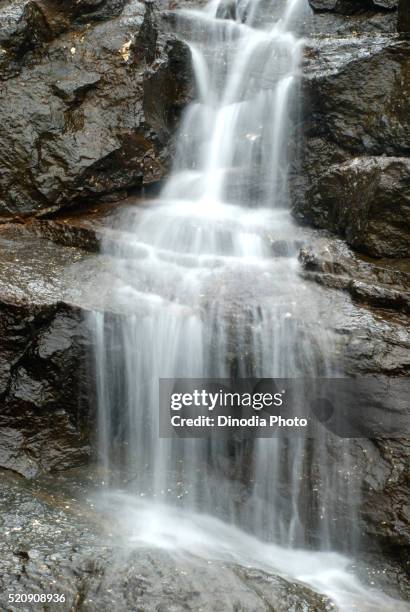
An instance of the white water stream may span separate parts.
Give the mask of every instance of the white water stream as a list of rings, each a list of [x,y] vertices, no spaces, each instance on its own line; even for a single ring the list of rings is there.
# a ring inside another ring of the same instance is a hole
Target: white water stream
[[[179,134],[174,168],[158,200],[143,209],[132,208],[125,213],[122,226],[124,239],[114,251],[118,281],[116,297],[131,314],[117,319],[97,312],[94,317],[99,410],[99,452],[106,469],[120,463],[130,482],[127,495],[110,494],[107,499],[124,525],[129,527],[131,541],[182,550],[195,555],[238,562],[293,577],[334,598],[342,610],[388,610],[392,601],[366,590],[348,570],[348,559],[334,553],[299,550],[308,543],[325,552],[342,537],[350,550],[355,540],[354,488],[349,478],[349,456],[342,451],[337,467],[331,467],[326,440],[260,439],[250,449],[244,445],[234,448],[225,441],[158,438],[158,378],[250,377],[326,377],[336,372],[328,357],[333,340],[318,320],[320,291],[299,279],[297,255],[303,235],[291,221],[289,211],[289,171],[296,152],[295,120],[298,112],[298,74],[303,42],[291,33],[305,0],[268,3],[262,0],[238,0],[235,20],[216,18],[220,5],[214,0],[202,11],[180,11],[175,30],[190,46],[197,87],[197,99],[188,106]]]

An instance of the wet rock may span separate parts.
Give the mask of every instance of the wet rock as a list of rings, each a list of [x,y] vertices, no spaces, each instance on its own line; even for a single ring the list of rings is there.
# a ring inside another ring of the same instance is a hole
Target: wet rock
[[[296,582],[292,583],[281,578],[258,570],[247,569],[227,563],[211,562],[181,554],[177,556],[158,550],[141,549],[119,558],[112,553],[100,558],[88,566],[89,579],[83,581],[85,597],[83,610],[94,610],[95,602],[99,602],[103,609],[107,609],[114,602],[119,609],[131,607],[149,612],[163,612],[189,610],[202,610],[207,612],[243,610],[247,612],[263,612],[272,609],[282,612],[298,607],[323,611],[329,609],[330,603],[329,599]]]
[[[0,75],[3,68],[7,71],[7,65],[11,69],[15,66],[16,68],[21,57],[39,47],[52,38],[52,32],[40,4],[32,1],[14,0],[1,7],[0,10],[2,25],[0,32]]]
[[[309,0],[309,4],[311,5],[313,9],[318,10],[333,10],[335,9],[337,4],[337,0]]]
[[[380,7],[384,9],[384,8],[389,10],[397,8],[399,0],[373,0],[373,4],[377,7]]]
[[[348,15],[326,11],[314,12],[305,19],[305,25],[303,29],[303,33],[306,37],[307,34],[338,36],[348,36],[355,37],[359,35],[366,35],[395,34],[397,31],[397,24],[398,16],[397,11],[379,11],[373,10],[353,13]]]
[[[349,14],[365,10],[378,9],[392,10],[397,8],[398,4],[398,0],[309,0],[309,3],[314,10],[323,11],[332,11],[340,13]]]
[[[82,311],[67,294],[63,271],[83,257],[82,252],[73,248],[65,249],[35,238],[14,242],[3,234],[0,239],[2,285],[0,292],[0,396],[1,400],[0,421],[0,465],[32,478],[42,471],[60,470],[89,461],[91,452],[90,447],[92,394],[89,398],[87,350],[88,337]],[[32,254],[41,253],[37,258]]]
[[[8,29],[0,72],[3,78],[0,96],[2,100],[0,115],[2,130],[0,138],[0,218],[45,214],[86,200],[134,189],[160,180],[168,167],[171,137],[189,92],[190,82],[190,59],[187,47],[159,29],[152,4],[134,1],[127,3],[114,1],[98,2],[73,3],[17,3],[13,14],[15,19]],[[34,36],[32,22],[30,28],[24,11],[32,4],[36,6],[46,24],[39,35]],[[37,44],[28,48],[25,41],[32,38]],[[3,16],[7,8],[0,8],[0,20]],[[56,25],[56,14],[64,23]]]
[[[361,532],[367,543],[367,550],[360,552],[366,560],[371,553],[371,564],[377,568],[370,580],[377,580],[377,576],[381,576],[387,586],[396,583],[406,600],[410,598],[410,585],[403,573],[408,575],[410,566],[409,549],[410,536],[408,527],[409,519],[410,472],[408,463],[409,441],[405,439],[387,440],[380,439],[370,440],[355,440],[353,454],[355,466],[363,473],[362,498],[359,516]]]
[[[2,400],[0,443],[0,465],[32,478],[41,471],[60,470],[89,461],[90,455],[90,424],[89,403],[86,397],[87,390],[86,351],[86,337],[81,314],[61,305],[47,307],[15,305],[0,303],[0,324],[2,331],[0,350]]]
[[[64,602],[59,604],[62,609],[101,610],[143,610],[147,612],[193,611],[222,612],[241,610],[245,612],[287,611],[293,609],[325,611],[332,608],[330,600],[301,583],[259,570],[193,556],[179,551],[175,554],[156,548],[129,548],[117,523],[111,516],[109,522],[96,512],[93,505],[85,502],[87,490],[81,482],[82,475],[73,471],[70,478],[75,479],[77,491],[70,490],[61,478],[58,479],[59,489],[45,481],[38,483],[26,483],[11,474],[3,473],[0,499],[5,510],[2,517],[7,538],[2,538],[0,560],[0,605],[7,610],[31,610],[32,606],[10,606],[7,600],[8,593],[44,593],[44,581],[48,584],[47,592],[54,592],[64,596]]]
[[[373,463],[379,462],[374,467],[373,477],[369,476],[366,482],[368,489],[366,499],[363,508],[363,513],[367,521],[367,531],[374,536],[378,531],[378,537],[387,547],[393,540],[396,545],[408,546],[408,527],[410,520],[410,508],[408,502],[408,496],[410,492],[410,472],[407,459],[410,451],[410,444],[408,440],[379,440],[374,442],[377,450]]]
[[[88,380],[92,370],[90,359],[90,336],[88,320],[90,311],[114,307],[120,315],[126,309],[123,303],[116,304],[111,295],[117,281],[114,263],[107,257],[91,254],[73,246],[64,246],[60,243],[69,240],[62,230],[51,230],[50,237],[60,232],[64,237],[55,243],[26,230],[25,224],[0,225],[0,274],[2,281],[0,288],[0,466],[6,467],[31,478],[43,472],[61,470],[90,461],[95,424],[93,386]],[[95,235],[84,229],[84,241],[95,240]],[[79,242],[77,230],[73,229],[75,240]]]
[[[410,266],[409,261],[371,259],[357,255],[341,240],[325,236],[312,245],[301,250],[299,259],[306,279],[316,282],[332,291],[342,291],[352,297],[354,308],[349,315],[339,301],[337,306],[336,328],[342,339],[340,357],[345,373],[350,376],[385,376],[389,386],[389,395],[395,384],[398,393],[393,403],[392,417],[404,418],[404,423],[408,422],[408,387],[405,383],[410,372],[408,318],[401,312],[409,307]],[[409,445],[404,426],[402,438],[390,439],[357,439],[350,442],[351,459],[355,474],[360,480],[359,526],[365,550],[372,550],[376,556],[382,552],[393,564],[406,570],[409,566],[408,549],[410,541],[408,500],[410,495],[410,478],[408,462]],[[408,592],[408,582],[400,580],[400,588]],[[340,461],[335,454],[335,462]]]
[[[386,155],[407,155],[410,149],[408,134],[410,125],[410,42],[406,40],[375,38],[367,41],[363,39],[319,42],[313,46],[312,53],[317,52],[305,66],[306,76],[304,83],[306,102],[306,116],[309,122],[309,136],[324,136],[333,143],[346,150],[347,154]]]
[[[347,291],[357,302],[370,304],[377,307],[407,312],[409,308],[410,300],[409,288],[410,284],[410,269],[408,259],[404,270],[395,269],[395,260],[362,259],[352,251],[340,240],[328,237],[316,242],[315,247],[305,247],[300,250],[299,259],[306,277],[314,280],[322,285]]]
[[[378,307],[385,308],[391,308],[401,310],[405,312],[410,312],[410,294],[403,294],[402,292],[385,288],[377,287],[361,281],[352,281],[349,285],[351,296],[363,302],[367,302]]]
[[[360,157],[344,163],[331,165],[314,183],[306,193],[306,198],[297,208],[297,216],[319,227],[329,229],[343,235],[348,244],[361,251],[377,257],[409,257],[410,251],[410,158],[376,157]]]
[[[56,0],[12,0],[5,6],[1,7],[0,12],[3,27],[0,36],[0,43],[2,50],[0,57],[0,74],[2,78],[18,73],[23,63],[37,57],[36,53],[44,52],[45,44],[82,21],[98,21],[119,16],[128,0],[80,0],[74,3],[66,0],[60,2]]]
[[[311,5],[313,9],[318,10],[330,10],[330,11],[335,9],[337,4],[337,0],[309,0],[309,4]]]
[[[62,5],[66,11],[76,19],[80,21],[101,20],[109,19],[116,16],[120,15],[124,7],[127,3],[127,0],[77,0],[77,2],[73,4],[70,0],[63,0]]]
[[[113,279],[105,276],[104,257],[86,254],[74,248],[58,246],[35,236],[20,234],[18,241],[7,240],[0,257],[1,275],[10,280],[2,295],[9,336],[1,336],[0,353],[5,355],[4,386],[7,403],[1,418],[3,427],[0,456],[3,464],[27,476],[33,476],[45,471],[65,468],[89,461],[89,397],[83,409],[80,381],[84,380],[80,365],[86,348],[83,336],[83,316],[89,309],[102,308],[104,293],[114,286]],[[168,558],[136,555],[119,561],[111,551],[96,552],[93,543],[85,557],[69,547],[57,552],[55,541],[46,557],[34,558],[29,550],[38,550],[38,542],[26,541],[26,536],[13,550],[24,551],[30,556],[27,560],[20,554],[12,557],[23,577],[20,587],[35,590],[45,574],[56,581],[70,602],[78,596],[76,583],[72,585],[72,573],[80,577],[78,589],[91,611],[96,600],[103,606],[131,607],[140,602],[144,610],[153,602],[160,607],[167,595],[176,605],[207,606],[197,594],[192,600],[193,583],[203,576],[205,581],[199,590],[209,598],[207,583],[216,581],[201,565],[196,572],[193,561],[189,560],[189,569],[178,564],[177,571],[189,575],[174,589],[167,577],[175,566]],[[346,371],[351,375],[380,374],[398,376],[409,371],[409,342],[406,338],[405,323],[400,319],[388,321],[357,299],[353,306],[347,293],[335,293],[325,285],[319,318],[324,326],[329,325],[326,312],[335,311],[336,317],[334,328],[340,339],[340,354],[345,356]],[[242,602],[249,602],[249,610],[258,610],[254,592],[270,592],[270,606],[294,605],[299,599],[319,610],[323,600],[310,599],[310,595],[258,572],[238,588]],[[322,250],[311,250],[309,273],[324,271],[332,276],[369,279],[367,262],[349,258],[349,249],[340,241],[336,241],[341,247],[332,251],[331,243],[324,243]],[[393,291],[405,279],[392,270],[380,268],[374,275],[381,281],[385,273],[385,285]],[[380,475],[379,493],[387,507],[377,515],[388,514],[389,482],[384,473]],[[13,305],[13,301],[24,302],[24,296],[36,305],[36,318],[26,316],[26,307]],[[388,537],[384,538],[386,550],[397,551],[398,541],[392,524]],[[228,595],[223,585],[217,594],[226,604]],[[375,478],[373,465],[368,470],[368,479]],[[66,554],[69,558],[69,578],[65,578],[67,569]],[[366,490],[362,502],[367,504],[369,498]],[[121,575],[125,588],[117,586]],[[131,592],[136,599],[124,599]],[[91,427],[96,423],[91,412]],[[400,542],[406,538],[401,529]],[[148,582],[140,583],[141,574]],[[157,584],[165,584],[163,592]],[[360,267],[360,276],[353,271]]]
[[[291,182],[293,205],[297,217],[302,221],[309,206],[306,201],[328,172],[330,166],[335,167],[359,156],[364,158],[379,155],[395,157],[407,157],[410,146],[408,136],[410,128],[410,74],[408,70],[410,54],[407,40],[402,41],[383,36],[352,37],[332,37],[321,39],[311,39],[305,53],[303,86],[304,90],[305,106],[303,129],[304,134],[302,167],[298,168]],[[308,217],[315,217],[315,211],[308,212]],[[409,96],[403,96],[403,92],[408,92]],[[349,207],[346,200],[344,208]]]

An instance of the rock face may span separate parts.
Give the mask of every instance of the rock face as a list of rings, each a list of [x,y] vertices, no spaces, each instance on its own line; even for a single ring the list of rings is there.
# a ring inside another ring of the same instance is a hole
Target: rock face
[[[47,242],[20,241],[18,245],[3,237],[0,241],[2,286],[0,293],[0,394],[1,400],[0,423],[0,465],[30,477],[45,471],[61,470],[90,460],[91,418],[87,361],[87,334],[81,310],[63,301],[64,297],[61,289],[53,280],[53,274],[57,278],[68,263],[74,263],[81,253],[72,249],[57,254]],[[44,253],[44,268],[49,268],[46,274],[41,262],[37,260],[37,266],[26,250],[41,248]],[[13,260],[19,262],[27,274],[12,267]],[[27,291],[27,283],[32,286],[32,292]]]
[[[341,316],[338,331],[344,339],[342,352],[345,372],[350,376],[385,376],[391,390],[397,382],[403,394],[394,403],[396,413],[407,423],[409,385],[405,384],[410,370],[410,335],[408,331],[408,316],[410,304],[410,270],[407,259],[402,269],[398,269],[397,260],[373,260],[361,257],[350,250],[342,240],[324,237],[311,247],[302,249],[300,253],[300,261],[305,278],[328,288],[350,294],[357,310],[346,318]],[[409,447],[408,437],[393,439],[358,439],[350,441],[350,450],[356,476],[360,475],[361,501],[358,510],[360,532],[365,538],[366,546],[376,552],[381,550],[408,572],[410,536],[409,526],[410,472],[408,459]],[[410,589],[406,581],[400,580],[401,589]],[[339,304],[337,309],[342,315],[343,309]],[[404,412],[399,414],[399,406],[404,407]]]
[[[410,41],[385,36],[371,37],[351,39],[331,38],[309,42],[306,55],[304,87],[306,103],[305,138],[303,169],[293,182],[294,213],[299,220],[342,233],[350,244],[374,256],[400,257],[408,255],[408,188],[410,177],[408,158],[410,150]],[[331,203],[327,197],[332,189]]]
[[[315,247],[305,247],[300,250],[299,259],[305,277],[327,287],[349,292],[355,302],[373,307],[408,313],[410,309],[410,271],[407,259],[404,271],[395,269],[392,260],[364,260],[350,250],[343,241],[327,237],[317,242]],[[356,368],[361,374],[369,372],[364,361],[360,364],[356,363]],[[370,369],[371,372],[382,372],[384,368],[379,360],[376,366]],[[399,359],[403,364],[410,365],[406,360],[404,352]],[[403,372],[407,371],[405,365]]]
[[[66,215],[61,220],[33,221],[10,236],[0,257],[2,278],[13,279],[8,291],[1,296],[8,333],[0,337],[0,355],[4,357],[3,384],[8,391],[1,419],[3,430],[1,464],[29,477],[87,462],[90,456],[89,448],[95,421],[89,405],[90,397],[82,405],[82,389],[87,390],[87,370],[81,368],[88,348],[84,319],[89,311],[100,308],[104,301],[104,290],[112,287],[115,279],[107,276],[104,256],[88,254],[68,244],[77,244],[95,249],[105,230],[112,239],[112,228],[116,225],[114,217],[107,220],[108,227],[94,218],[94,239],[90,222]],[[319,283],[322,296],[320,318],[324,326],[328,326],[329,312],[334,311],[333,329],[339,339],[338,348],[347,373],[351,375],[380,375],[391,377],[408,375],[410,339],[405,325],[410,299],[407,294],[410,272],[395,270],[390,261],[368,260],[358,257],[340,240],[316,237],[311,247],[305,247],[300,255],[301,270],[307,281]],[[378,545],[396,561],[402,550],[410,542],[410,535],[405,524],[408,475],[405,447],[399,439],[390,443],[385,441],[357,440],[352,445],[356,476],[363,477],[363,498],[359,509],[361,532]],[[21,302],[28,301],[37,316],[29,318]],[[27,253],[36,253],[36,257],[27,260]],[[344,508],[345,500],[339,499],[339,506]],[[335,461],[340,461],[335,445]],[[56,243],[40,237],[42,233]],[[13,326],[10,312],[15,313]],[[394,508],[391,503],[392,497],[396,500]],[[393,472],[398,478],[391,481]]]
[[[325,227],[343,235],[348,244],[373,256],[410,257],[410,158],[382,157],[359,157],[345,163],[332,165],[320,175],[307,192],[306,197],[299,209],[307,220],[320,227]]]
[[[388,10],[392,10],[397,8],[399,0],[309,0],[309,3],[314,10],[321,11],[333,11],[337,13],[348,14],[353,14],[361,11],[370,10],[378,10],[383,9]]]
[[[326,37],[309,37],[306,47],[303,84],[305,100],[303,129],[302,166],[292,180],[294,214],[298,220],[341,235],[357,252],[352,252],[343,241],[326,236],[313,247],[301,250],[300,261],[305,278],[349,295],[357,310],[358,317],[349,315],[347,326],[341,317],[339,331],[347,341],[344,349],[345,371],[354,376],[385,375],[397,379],[409,373],[408,349],[409,269],[410,101],[410,48],[407,36],[398,37],[396,23],[398,12],[399,31],[408,32],[408,2],[352,2],[341,0],[311,0],[314,11],[312,32],[326,33]],[[408,565],[410,482],[407,439],[385,440],[355,440],[351,450],[356,472],[362,475],[362,500],[359,510],[360,530],[373,543],[406,569]]]
[[[122,193],[157,181],[163,177],[169,161],[170,137],[188,93],[190,81],[189,53],[186,47],[171,36],[159,31],[153,4],[115,0],[96,2],[67,2],[15,0],[0,9],[0,20],[6,24],[1,35],[0,77],[2,81],[0,93],[0,119],[2,127],[0,138],[0,218],[44,214],[92,198]]]
[[[42,215],[91,200],[115,196],[161,179],[168,166],[171,133],[190,90],[187,48],[162,31],[152,4],[125,0],[29,1],[15,0],[1,5],[0,94],[0,216],[3,220]],[[410,47],[407,38],[388,35],[395,27],[397,1],[312,0],[319,32],[338,35],[309,40],[306,51],[303,168],[293,181],[295,216],[302,221],[339,233],[355,248],[373,256],[401,258],[409,255]],[[101,307],[102,293],[113,285],[102,256],[89,256],[79,247],[97,250],[102,232],[56,219],[30,222],[32,236],[8,234],[4,226],[0,240],[0,267],[3,283],[0,293],[0,465],[28,477],[88,462],[95,421],[87,374],[88,335],[84,321],[90,309]],[[352,375],[408,376],[410,365],[406,314],[409,310],[408,274],[397,261],[368,261],[351,252],[343,242],[325,239],[323,249],[306,247],[300,255],[301,273],[324,291],[324,311],[337,311],[335,329],[346,357],[346,372]],[[407,442],[403,440],[355,441],[352,454],[358,472],[364,475],[359,529],[404,567],[406,548],[410,543],[408,502],[410,491]],[[28,529],[14,551],[0,559],[3,574],[20,576],[20,588],[38,590],[46,564],[48,576],[58,575],[68,602],[92,610],[94,605],[83,601],[105,594],[117,578],[110,569],[113,558],[110,551],[102,550],[94,563],[96,541],[91,541],[89,559],[68,548],[60,559],[53,559],[56,526],[51,521],[50,548],[37,556],[37,540],[26,550],[22,544],[30,539]],[[158,610],[167,608],[169,594],[152,587],[165,576],[165,589],[171,588],[172,568],[167,558],[153,554],[132,557],[133,571],[119,563],[125,589],[113,606],[127,607],[153,600]],[[268,599],[270,609],[296,605],[317,610],[326,604],[315,595],[251,571],[238,575],[251,610],[258,610],[257,592],[265,595],[273,582],[277,598]],[[192,585],[186,580],[178,593],[172,592],[175,604],[183,606],[192,599]],[[407,2],[399,3],[400,31],[409,31]],[[90,289],[88,298],[76,294],[78,287]],[[222,7],[228,17],[234,6],[227,1]],[[366,32],[366,36],[345,37],[346,32]],[[136,598],[126,601],[129,584]],[[20,500],[29,505],[33,492]],[[35,511],[48,512],[39,501]],[[73,565],[67,569],[66,559],[74,557]],[[79,579],[72,588],[72,570]]]
[[[1,303],[0,322],[2,337],[0,353],[2,400],[0,444],[0,465],[10,468],[28,477],[32,477],[40,471],[59,470],[87,461],[90,457],[89,434],[90,416],[86,396],[84,355],[84,332],[79,314],[62,306],[37,308]]]
[[[305,82],[306,110],[307,118],[313,122],[312,129],[346,151],[346,155],[359,154],[384,155],[408,155],[410,151],[409,131],[410,123],[410,42],[387,38],[382,39],[350,41],[335,40],[320,46],[317,51],[320,55],[319,65],[306,63],[307,76]]]
[[[310,27],[309,33],[352,35],[357,36],[358,33],[397,33],[398,10],[397,12],[398,0],[308,0],[314,14],[307,21]]]

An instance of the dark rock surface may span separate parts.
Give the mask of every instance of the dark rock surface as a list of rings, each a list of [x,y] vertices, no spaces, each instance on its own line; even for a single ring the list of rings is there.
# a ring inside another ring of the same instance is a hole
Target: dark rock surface
[[[324,136],[332,143],[344,149],[348,155],[355,154],[404,156],[410,152],[409,130],[410,124],[410,41],[386,37],[376,37],[368,39],[333,39],[315,42],[311,41],[312,49],[311,53],[312,61],[305,64],[306,77],[304,83],[306,99],[306,116],[309,122],[309,136]]]
[[[84,474],[71,471],[64,481],[61,477],[49,481],[29,483],[9,473],[1,472],[2,485],[0,498],[4,512],[2,519],[7,538],[2,540],[0,555],[0,606],[7,612],[41,610],[79,610],[83,611],[140,610],[146,612],[194,611],[213,612],[226,612],[240,610],[244,612],[287,612],[291,610],[314,610],[318,612],[333,609],[329,600],[303,584],[247,567],[203,559],[179,552],[175,553],[143,547],[133,549],[115,519],[106,519],[97,513],[86,488],[80,484]],[[8,593],[58,593],[66,601],[58,604],[9,604]],[[70,476],[75,485],[74,489],[68,487]],[[86,475],[88,487],[94,482]]]
[[[366,538],[369,550],[387,560],[390,559],[397,567],[401,567],[405,574],[409,575],[410,565],[409,529],[410,513],[409,497],[410,493],[410,471],[408,459],[410,448],[410,441],[408,437],[399,439],[356,440],[354,444],[355,450],[352,454],[355,458],[355,470],[360,469],[362,476],[362,501],[359,514],[361,531]],[[399,579],[398,585],[407,601],[410,596],[410,585],[406,579]],[[391,574],[387,581],[391,581]]]
[[[151,4],[110,0],[14,2],[0,4],[1,31],[0,46],[1,110],[0,159],[0,215],[3,219],[43,214],[104,196],[126,195],[126,191],[161,179],[167,167],[172,132],[190,89],[187,49],[162,31]],[[377,256],[402,257],[408,253],[408,227],[400,219],[408,210],[408,158],[410,147],[410,79],[409,41],[385,34],[396,29],[397,14],[387,2],[355,2],[312,1],[320,11],[313,19],[312,31],[333,36],[313,39],[307,44],[304,86],[307,99],[304,123],[307,153],[302,174],[294,181],[295,215],[304,221],[343,233],[353,246]],[[3,281],[0,296],[0,383],[1,405],[0,464],[28,477],[90,461],[90,406],[83,394],[87,384],[86,356],[88,339],[83,320],[91,309],[101,307],[114,284],[106,258],[80,250],[97,251],[102,237],[107,240],[107,230],[83,219],[68,223],[58,218],[34,221],[2,233],[0,265]],[[175,566],[158,553],[144,552],[115,565],[109,546],[96,554],[97,541],[91,537],[87,559],[58,532],[60,520],[69,529],[91,533],[77,516],[71,522],[61,509],[40,525],[41,547],[24,515],[31,503],[37,515],[54,511],[28,491],[26,497],[18,497],[22,513],[6,500],[23,530],[1,561],[4,586],[16,588],[36,591],[55,578],[72,606],[92,610],[96,598],[101,609],[132,606],[142,601],[148,611],[147,597],[164,611],[171,593],[176,606],[188,606],[195,595],[188,579],[177,594],[169,585]],[[410,368],[408,322],[408,271],[397,262],[369,261],[352,253],[343,243],[326,239],[321,247],[315,244],[301,253],[302,274],[323,292],[321,322],[334,313],[333,329],[340,338],[340,355],[345,355],[346,372],[352,375],[408,376]],[[359,529],[405,568],[410,541],[408,500],[410,496],[407,440],[367,440],[354,442],[355,469],[364,476]],[[239,578],[250,610],[265,610],[254,592],[266,589],[267,577],[248,574]],[[298,601],[318,611],[323,602],[297,590]],[[107,592],[120,573],[125,591],[112,601]],[[402,0],[399,11],[400,29],[406,33],[408,5]],[[209,605],[217,605],[226,595],[225,584]],[[289,607],[281,582],[273,580],[281,599]],[[164,592],[152,586],[164,577]],[[356,31],[367,36],[345,36]],[[281,603],[267,599],[271,608]],[[115,226],[109,238],[116,241]],[[164,1],[160,8],[174,8]],[[55,558],[56,547],[64,551]]]
[[[304,24],[302,31],[305,36],[348,36],[355,37],[359,35],[372,35],[377,36],[389,34],[394,36],[397,32],[398,12],[396,11],[383,12],[377,11],[367,11],[345,15],[329,12],[313,12],[304,19]]]
[[[135,1],[65,2],[17,0],[0,8],[0,20],[7,25],[2,30],[0,69],[0,119],[2,127],[0,138],[0,218],[45,214],[84,200],[114,193],[120,194],[161,179],[168,166],[171,138],[181,110],[186,101],[190,85],[190,57],[186,47],[170,35],[160,31],[153,4]]]
[[[398,28],[399,32],[410,33],[410,6],[407,0],[399,0],[398,19]]]
[[[356,36],[363,33],[377,35],[381,33],[397,33],[398,13],[397,9],[398,0],[358,0],[308,0],[313,10],[311,16],[305,15],[305,33],[309,34],[326,35],[347,35]]]
[[[331,289],[348,293],[359,309],[346,326],[340,317],[339,331],[347,342],[341,353],[344,357],[346,372],[355,376],[384,374],[394,378],[410,375],[408,323],[410,272],[408,256],[409,240],[408,186],[409,124],[410,54],[407,42],[386,35],[396,14],[381,14],[377,17],[383,36],[370,33],[366,16],[323,13],[314,17],[328,20],[324,31],[334,33],[329,39],[311,39],[307,46],[305,88],[308,103],[305,119],[305,158],[301,179],[295,179],[295,211],[297,218],[340,233],[358,250],[377,256],[377,260],[355,254],[340,240],[324,239],[322,243],[303,250],[300,257],[305,277]],[[409,441],[405,434],[402,439],[386,440],[381,439],[353,441],[351,450],[355,474],[361,474],[362,501],[359,508],[360,530],[376,553],[381,551],[408,572],[410,566],[409,553],[410,538],[409,525],[410,476],[408,464]],[[366,32],[366,36],[347,37],[346,33],[354,31]],[[408,422],[408,413],[403,415]]]
[[[315,244],[315,250],[311,247],[301,249],[299,259],[303,268],[305,277],[315,281],[324,286],[349,292],[356,302],[385,309],[396,310],[400,312],[409,312],[410,304],[410,261],[407,259],[407,271],[395,270],[389,260],[379,263],[379,260],[374,260],[370,263],[359,258],[339,240],[325,239],[322,244]]]
[[[296,219],[341,233],[352,246],[372,255],[402,257],[408,255],[408,202],[410,134],[410,41],[389,36],[366,36],[350,37],[331,36],[327,38],[310,39],[306,49],[303,86],[306,100],[304,126],[303,167],[292,182],[294,210]]]
[[[325,237],[310,247],[301,250],[300,257],[304,277],[330,289],[350,293],[357,307],[346,319],[341,315],[338,330],[344,340],[341,351],[343,356],[345,372],[351,376],[385,376],[394,383],[407,380],[410,372],[410,335],[408,329],[408,317],[403,313],[409,309],[410,260],[403,260],[399,266],[396,260],[386,260],[363,258],[351,251],[342,240]],[[409,551],[410,547],[410,499],[409,436],[404,427],[402,439],[358,439],[350,442],[355,475],[361,479],[361,502],[359,508],[360,530],[370,548],[377,552],[381,550],[408,572],[410,565]],[[403,385],[405,395],[395,403],[395,410],[400,405],[405,406],[404,423],[408,422],[408,385]],[[403,588],[409,588],[402,583]]]
[[[407,376],[410,370],[410,334],[407,328],[408,319],[410,276],[410,260],[403,260],[403,269],[396,269],[397,260],[384,260],[365,258],[359,256],[349,249],[343,241],[329,237],[323,237],[308,247],[301,249],[299,259],[304,277],[332,290],[341,291],[351,295],[355,307],[352,309],[332,296],[340,312],[340,317],[335,316],[334,322],[337,330],[344,339],[341,344],[345,362],[344,369],[348,375],[368,375]]]
[[[0,395],[1,399],[0,422],[0,465],[32,478],[41,471],[60,470],[86,462],[90,457],[90,433],[91,421],[89,389],[87,378],[87,349],[88,337],[81,310],[65,301],[64,290],[63,269],[78,260],[82,253],[71,249],[57,251],[51,243],[26,240],[12,241],[2,236],[0,240],[2,286],[0,292]],[[42,257],[35,259],[32,254],[35,248],[41,249]]]
[[[40,471],[61,470],[90,460],[90,423],[89,402],[86,396],[86,380],[84,343],[86,339],[80,314],[61,305],[47,307],[23,306],[2,303],[0,307],[0,323],[2,334],[0,353],[2,404],[0,419],[0,465],[10,468],[28,477],[33,477]]]
[[[399,0],[309,0],[309,3],[314,10],[323,11],[332,11],[344,14],[350,14],[373,9],[378,10],[393,10],[397,8]]]
[[[380,157],[359,157],[345,163],[331,165],[320,175],[307,192],[303,202],[298,209],[298,214],[313,225],[327,228],[343,235],[349,245],[372,256],[399,257],[410,257],[410,158]]]

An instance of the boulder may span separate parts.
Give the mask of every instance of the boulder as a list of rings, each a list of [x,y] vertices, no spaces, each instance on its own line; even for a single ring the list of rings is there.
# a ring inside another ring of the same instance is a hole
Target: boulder
[[[188,95],[190,83],[190,58],[188,49],[171,35],[160,31],[152,4],[133,1],[126,4],[118,0],[101,2],[61,3],[44,2],[14,2],[2,43],[3,60],[0,64],[0,77],[3,81],[0,93],[0,119],[2,126],[0,141],[0,219],[33,215],[43,215],[85,200],[126,192],[160,180],[168,168],[173,132]],[[0,8],[1,21],[11,9]]]
[[[393,157],[360,157],[344,163],[331,165],[313,184],[307,192],[304,201],[299,206],[297,215],[314,225],[334,231],[343,235],[348,244],[361,251],[377,257],[410,257],[410,159]]]

